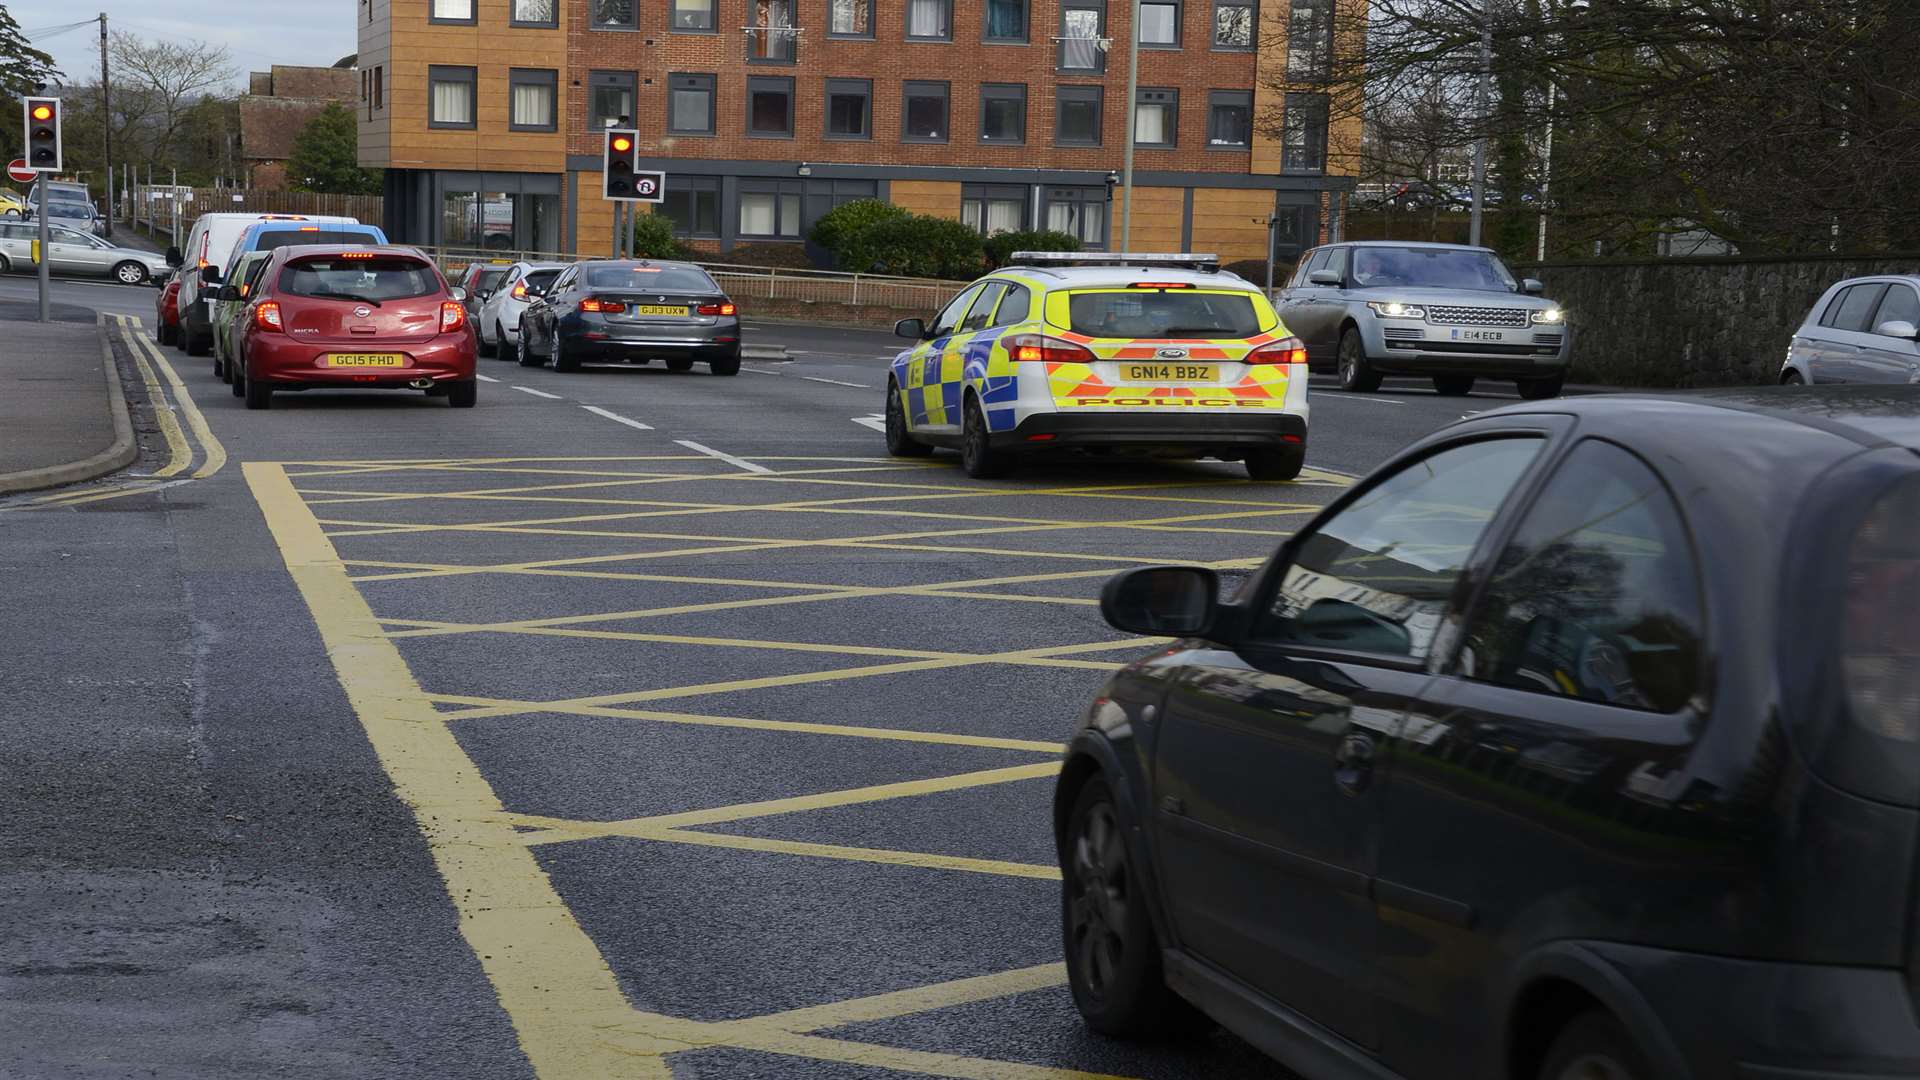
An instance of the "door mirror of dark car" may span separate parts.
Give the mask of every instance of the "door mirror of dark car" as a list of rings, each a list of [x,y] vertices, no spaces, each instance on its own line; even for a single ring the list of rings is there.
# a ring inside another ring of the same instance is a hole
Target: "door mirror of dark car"
[[[184,264],[184,256],[180,248],[176,246],[169,246],[165,252],[164,257],[166,264],[177,269]]]
[[[463,286],[453,286],[450,291],[450,295],[453,300],[459,302],[464,302],[468,297],[468,292]]]
[[[1109,581],[1102,592],[1101,607],[1104,617],[1114,627],[1131,633],[1176,637],[1200,635],[1213,623],[1218,601],[1219,579],[1214,571],[1197,567],[1170,566],[1142,568],[1121,573]]]
[[[1287,639],[1294,644],[1358,651],[1387,656],[1406,656],[1412,652],[1411,636],[1404,626],[1351,602],[1323,597],[1289,621]]]
[[[217,285],[223,281],[219,266],[208,264],[200,269],[200,281],[203,286]]]
[[[1875,333],[1881,336],[1912,340],[1920,336],[1920,328],[1910,321],[1902,320],[1893,320],[1881,324],[1876,328]]]
[[[241,299],[241,295],[239,287],[230,284],[222,287],[217,294],[217,299],[224,301],[235,301]]]
[[[917,318],[898,320],[895,325],[895,334],[900,337],[918,341],[926,339],[926,332],[924,320]]]
[[[1310,272],[1308,280],[1311,285],[1337,288],[1344,286],[1344,279],[1339,272],[1331,270],[1318,270]]]
[[[1539,279],[1528,278],[1521,281],[1521,292],[1527,295],[1542,295],[1545,291],[1545,285]]]

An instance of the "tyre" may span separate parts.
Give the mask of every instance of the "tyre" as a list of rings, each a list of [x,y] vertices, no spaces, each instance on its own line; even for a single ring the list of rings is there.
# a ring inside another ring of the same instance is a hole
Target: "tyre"
[[[689,358],[672,357],[664,359],[665,367],[671,372],[684,372],[690,370],[694,365],[693,359]]]
[[[532,352],[529,342],[530,337],[523,323],[518,334],[517,355],[519,365],[523,367],[541,367],[544,361]]]
[[[150,275],[146,267],[141,263],[129,260],[116,265],[112,270],[112,277],[123,285],[142,285],[149,279]]]
[[[1520,380],[1517,385],[1518,392],[1524,400],[1543,400],[1558,397],[1563,388],[1564,374],[1545,378]]]
[[[1338,372],[1340,384],[1344,390],[1364,393],[1378,391],[1383,377],[1372,368],[1365,354],[1363,341],[1358,330],[1352,327],[1343,330],[1338,349]]]
[[[155,333],[156,342],[162,346],[170,346],[175,344],[178,336],[178,326],[168,324],[163,321],[156,326]]]
[[[10,207],[3,212],[5,217],[16,219],[23,217],[23,212],[19,209]]]
[[[566,355],[563,348],[563,340],[557,331],[553,336],[550,345],[550,358],[555,372],[577,372],[580,367],[579,361]]]
[[[270,409],[272,397],[271,384],[258,379],[242,379],[239,385],[244,384],[243,392],[246,408],[250,410]]]
[[[1781,379],[1781,384],[1792,386],[1804,385],[1804,379],[1798,371],[1793,369],[1788,369],[1783,375]]]
[[[1248,452],[1244,463],[1250,478],[1257,481],[1288,481],[1296,479],[1304,466],[1305,446],[1289,446],[1283,448]]]
[[[932,446],[915,441],[909,432],[904,412],[904,404],[897,385],[890,381],[886,397],[885,414],[885,444],[890,455],[897,457],[920,458],[932,454]]]
[[[14,268],[11,260],[4,255],[0,255],[0,274],[12,273]]]
[[[969,397],[964,406],[961,455],[963,470],[971,477],[978,479],[991,479],[1004,476],[1011,471],[1012,463],[1006,451],[996,451],[991,445],[990,434],[983,412],[976,399]]]
[[[478,380],[465,380],[442,384],[448,388],[446,394],[451,408],[473,408],[477,401]]]
[[[736,376],[740,370],[741,360],[737,354],[728,358],[709,362],[709,367],[711,374],[719,376]]]
[[[223,361],[217,341],[212,351],[212,370],[215,377],[228,382],[227,366]]]
[[[1121,813],[1104,778],[1095,777],[1080,790],[1070,815],[1062,869],[1062,929],[1069,985],[1075,1004],[1089,1028],[1118,1039],[1151,1037],[1200,1026],[1202,1019],[1193,1007],[1167,987],[1143,881],[1133,866]]]
[[[203,356],[209,354],[211,347],[211,335],[202,335],[194,333],[191,329],[183,324],[182,331],[185,338],[185,351],[190,356]]]
[[[1476,379],[1472,376],[1433,376],[1432,381],[1436,392],[1443,396],[1464,396],[1470,393],[1475,385]]]
[[[1612,1015],[1596,1011],[1582,1014],[1570,1022],[1555,1039],[1538,1076],[1539,1080],[1652,1080],[1654,1074],[1640,1051],[1622,1025]]]

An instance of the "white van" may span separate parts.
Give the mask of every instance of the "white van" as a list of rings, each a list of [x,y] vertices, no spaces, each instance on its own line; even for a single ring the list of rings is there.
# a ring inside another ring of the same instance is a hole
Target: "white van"
[[[357,219],[345,216],[218,212],[202,214],[196,221],[183,249],[168,251],[168,261],[179,267],[177,275],[180,285],[177,302],[181,325],[180,346],[191,355],[204,355],[212,348],[211,312],[214,295],[237,242],[248,226],[258,221],[291,220],[319,223],[358,223]]]

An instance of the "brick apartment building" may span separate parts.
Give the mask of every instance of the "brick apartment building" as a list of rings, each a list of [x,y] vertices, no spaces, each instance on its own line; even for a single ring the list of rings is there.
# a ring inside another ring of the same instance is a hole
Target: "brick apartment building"
[[[1121,167],[1126,119],[1128,0],[359,0],[361,163],[386,169],[387,231],[408,242],[541,250],[611,251],[611,207],[598,195],[602,128],[624,116],[640,132],[643,166],[668,173],[666,212],[696,248],[729,251],[742,244],[801,243],[818,215],[847,200],[872,196],[993,231],[1047,227],[1077,234],[1090,249],[1119,245],[1120,201],[1109,182]],[[1280,217],[1283,259],[1325,233],[1332,193],[1351,190],[1359,138],[1349,124],[1333,122],[1322,86],[1336,42],[1331,0],[1143,0],[1132,248],[1216,252],[1229,259],[1264,257],[1269,213]]]
[[[294,141],[302,129],[329,104],[338,103],[351,107],[357,102],[358,78],[353,57],[347,57],[330,67],[273,65],[266,72],[250,72],[248,93],[239,99],[241,146],[247,165],[247,187],[282,190],[287,186],[286,167]]]

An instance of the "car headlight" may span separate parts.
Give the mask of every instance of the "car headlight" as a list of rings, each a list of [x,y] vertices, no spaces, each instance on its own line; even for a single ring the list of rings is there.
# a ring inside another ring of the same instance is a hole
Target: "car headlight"
[[[1375,315],[1385,318],[1424,319],[1426,315],[1425,308],[1398,302],[1368,302],[1367,305]]]
[[[1531,320],[1534,324],[1557,325],[1564,323],[1565,317],[1564,310],[1557,308],[1550,308],[1531,312]]]

